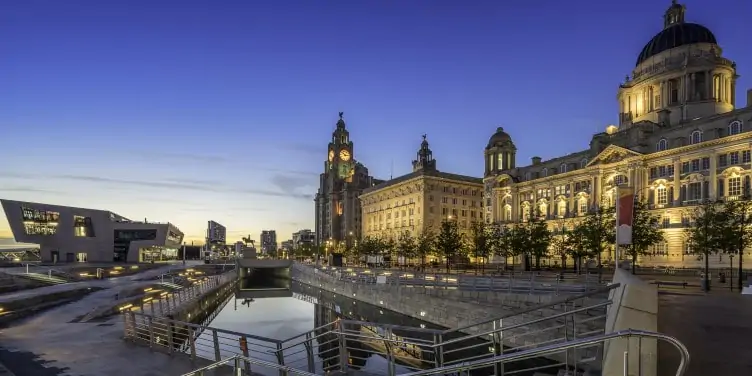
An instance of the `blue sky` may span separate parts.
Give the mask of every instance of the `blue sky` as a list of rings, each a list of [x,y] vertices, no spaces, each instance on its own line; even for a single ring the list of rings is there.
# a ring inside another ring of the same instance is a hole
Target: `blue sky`
[[[201,239],[208,219],[227,225],[231,241],[248,234],[257,239],[261,229],[277,229],[281,241],[297,229],[313,227],[313,198],[326,156],[326,147],[340,110],[344,112],[358,158],[379,178],[408,173],[422,133],[427,133],[440,170],[479,176],[483,169],[482,148],[498,125],[510,132],[519,150],[518,164],[526,164],[532,155],[548,158],[586,148],[592,134],[617,121],[616,93],[619,82],[630,72],[643,45],[662,28],[662,14],[671,1],[637,0],[626,2],[585,0],[477,1],[420,0],[298,1],[117,1],[27,1],[2,4],[0,53],[0,197],[65,205],[108,209],[131,218],[174,222],[192,239]],[[752,3],[744,0],[686,0],[688,21],[704,24],[716,33],[725,55],[738,63],[737,105],[743,105],[752,64],[745,27]],[[0,214],[0,237],[10,235],[5,218]]]

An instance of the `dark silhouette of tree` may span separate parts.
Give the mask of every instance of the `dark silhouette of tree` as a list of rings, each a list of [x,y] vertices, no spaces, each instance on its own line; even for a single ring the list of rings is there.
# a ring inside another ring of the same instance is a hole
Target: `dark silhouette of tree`
[[[730,256],[736,255],[738,258],[738,279],[737,284],[740,291],[743,287],[743,254],[745,249],[752,246],[752,202],[749,195],[745,195],[739,200],[730,200],[726,201],[721,205],[719,213],[719,220],[722,225],[718,227],[720,231],[719,237],[720,247],[724,252]],[[734,284],[730,280],[729,284]]]
[[[397,243],[397,251],[398,257],[404,258],[402,264],[407,264],[408,260],[416,257],[417,253],[417,244],[416,240],[409,231],[404,231],[399,237]]]
[[[462,252],[463,245],[463,240],[461,234],[459,233],[456,221],[450,221],[446,220],[441,223],[440,231],[436,240],[437,251],[445,258],[447,274],[450,270],[451,263],[454,257]]]
[[[718,201],[706,201],[697,206],[694,211],[693,216],[694,224],[684,230],[686,241],[692,253],[704,259],[704,285],[705,291],[710,291],[709,264],[709,258],[711,254],[717,254],[725,244],[722,234],[723,233],[724,219],[725,214],[721,212],[721,203]]]
[[[549,247],[551,243],[552,235],[545,221],[538,217],[534,217],[529,220],[524,227],[524,236],[522,240],[523,244],[523,249],[528,249],[532,258],[535,260],[535,268],[539,270],[540,268],[540,259],[548,255]]]
[[[600,206],[585,215],[582,221],[576,226],[575,231],[577,236],[575,242],[581,248],[577,251],[580,256],[585,255],[595,256],[597,261],[600,281],[602,270],[602,253],[615,243],[615,206],[608,207]]]
[[[483,221],[478,221],[471,224],[470,242],[469,246],[471,254],[476,260],[480,259],[484,261],[480,264],[485,272],[485,265],[491,252],[492,244],[492,235],[490,230]],[[476,265],[475,272],[477,274],[478,269]]]
[[[635,274],[638,256],[648,254],[648,249],[654,245],[664,241],[664,236],[662,231],[659,226],[660,224],[660,217],[651,213],[648,203],[638,201],[634,203],[632,231],[632,244],[628,245],[619,245],[625,254],[629,255],[632,261],[631,269],[633,274]]]
[[[429,229],[424,229],[417,238],[415,252],[416,250],[416,255],[421,261],[421,271],[424,271],[427,257],[432,254],[435,254],[436,246],[436,234]]]

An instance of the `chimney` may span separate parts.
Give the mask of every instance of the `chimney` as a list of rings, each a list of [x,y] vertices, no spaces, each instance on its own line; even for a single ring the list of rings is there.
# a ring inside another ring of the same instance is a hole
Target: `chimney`
[[[747,107],[752,107],[752,89],[748,89],[747,92],[747,101],[746,103]]]
[[[541,163],[541,157],[535,156],[533,157],[532,158],[532,163],[533,165],[537,165]]]

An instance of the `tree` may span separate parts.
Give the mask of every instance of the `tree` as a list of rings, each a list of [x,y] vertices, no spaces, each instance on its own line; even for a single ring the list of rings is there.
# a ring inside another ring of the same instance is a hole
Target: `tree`
[[[397,243],[397,252],[398,256],[403,258],[402,264],[407,264],[407,260],[411,259],[416,257],[418,243],[417,245],[416,240],[409,231],[404,231],[399,237]]]
[[[454,221],[446,221],[446,220],[441,223],[440,231],[437,237],[436,241],[437,251],[445,258],[447,274],[449,272],[452,259],[460,252],[463,246],[463,240],[461,234],[459,233],[457,223]]]
[[[601,255],[611,245],[615,243],[615,206],[608,207],[600,206],[586,215],[584,219],[579,223],[576,229],[577,233],[576,243],[580,248],[581,255],[589,252],[596,257],[599,271],[599,281],[601,274],[602,266]]]
[[[471,232],[469,248],[473,257],[477,260],[479,259],[483,260],[482,266],[484,269],[488,259],[488,257],[491,251],[492,245],[490,229],[481,221],[471,223]],[[477,275],[477,266],[475,269]]]
[[[659,227],[660,217],[651,213],[648,204],[640,201],[634,202],[631,245],[619,245],[624,252],[631,257],[632,263],[631,267],[633,275],[635,273],[637,260],[638,256],[648,254],[648,249],[654,245],[664,241],[663,233]]]
[[[534,217],[528,221],[525,227],[523,242],[524,247],[522,248],[529,250],[530,254],[535,260],[535,265],[536,269],[540,270],[540,258],[547,256],[552,237],[552,235],[546,223],[538,217]]]
[[[720,202],[714,201],[706,201],[696,207],[693,214],[694,225],[684,229],[687,244],[692,253],[704,258],[704,285],[705,291],[710,291],[709,266],[709,258],[711,254],[717,254],[721,249],[725,240],[721,237],[723,222],[723,214],[720,210]]]
[[[570,245],[568,239],[571,234],[573,223],[571,219],[562,218],[558,222],[558,230],[552,233],[551,236],[550,248],[554,256],[558,256],[561,260],[562,270],[566,272],[566,264],[568,256],[570,253],[569,247]]]
[[[743,256],[744,250],[752,245],[752,202],[749,195],[745,195],[741,200],[726,201],[720,206],[719,217],[719,221],[723,225],[719,226],[720,234],[720,248],[728,255],[736,255],[738,258],[738,279],[737,283],[740,290],[743,288]]]
[[[367,262],[367,258],[370,256],[374,256],[378,255],[381,251],[381,246],[380,241],[377,237],[367,236],[359,242],[359,243],[356,249],[356,253],[361,260]]]
[[[416,256],[420,258],[421,262],[421,271],[424,271],[427,257],[435,252],[436,240],[436,235],[429,229],[424,229],[417,238],[415,252],[416,250]]]

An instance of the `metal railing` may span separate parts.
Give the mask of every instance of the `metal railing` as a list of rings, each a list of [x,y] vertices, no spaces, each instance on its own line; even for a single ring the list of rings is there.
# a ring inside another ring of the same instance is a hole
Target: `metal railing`
[[[327,322],[310,331],[282,340],[209,327],[132,312],[125,313],[125,338],[170,353],[184,353],[194,359],[203,358],[217,362],[239,356],[313,373],[343,371],[356,368],[371,358],[385,358],[390,375],[432,368],[460,365],[494,356],[534,349],[553,344],[601,335],[604,331],[607,306],[612,302],[597,298],[618,285],[614,285],[579,296],[568,296],[551,303],[526,308],[500,317],[457,329],[443,330],[374,323],[354,320],[337,319],[333,312],[337,307],[320,296],[306,295],[310,301],[318,304],[315,322]],[[505,376],[538,369],[596,369],[600,366],[602,343],[581,346],[556,354],[547,354],[548,358],[534,361],[521,361],[500,370]],[[243,366],[248,373],[252,366],[250,362]]]
[[[224,366],[232,368],[232,375],[236,375],[238,376],[246,374],[244,371],[244,364],[251,364],[258,367],[264,367],[278,371],[282,375],[293,374],[291,375],[315,376],[315,374],[299,370],[285,366],[281,366],[275,363],[267,362],[238,355],[219,361],[180,376],[204,376],[205,371],[213,370]]]
[[[79,280],[79,278],[67,272],[61,270],[43,266],[29,263],[24,263],[23,265],[25,268],[25,274],[35,274],[44,275],[51,279],[56,278],[64,280],[68,282],[77,281]]]
[[[491,291],[513,293],[538,294],[579,294],[602,287],[605,283],[599,283],[598,276],[589,274],[578,276],[531,272],[510,274],[502,276],[484,276],[465,274],[422,273],[410,271],[375,269],[363,269],[344,267],[311,266],[299,264],[295,264],[294,269],[301,271],[312,270],[329,275],[343,282],[365,284],[381,284],[385,285],[481,291]]]
[[[175,312],[187,303],[200,299],[208,292],[216,288],[236,279],[236,273],[233,271],[221,275],[207,276],[187,287],[173,291],[164,291],[152,288],[146,288],[143,294],[138,297],[133,301],[121,307],[121,311],[132,311],[139,310],[142,312],[146,312],[153,317],[161,317],[169,315]]]

